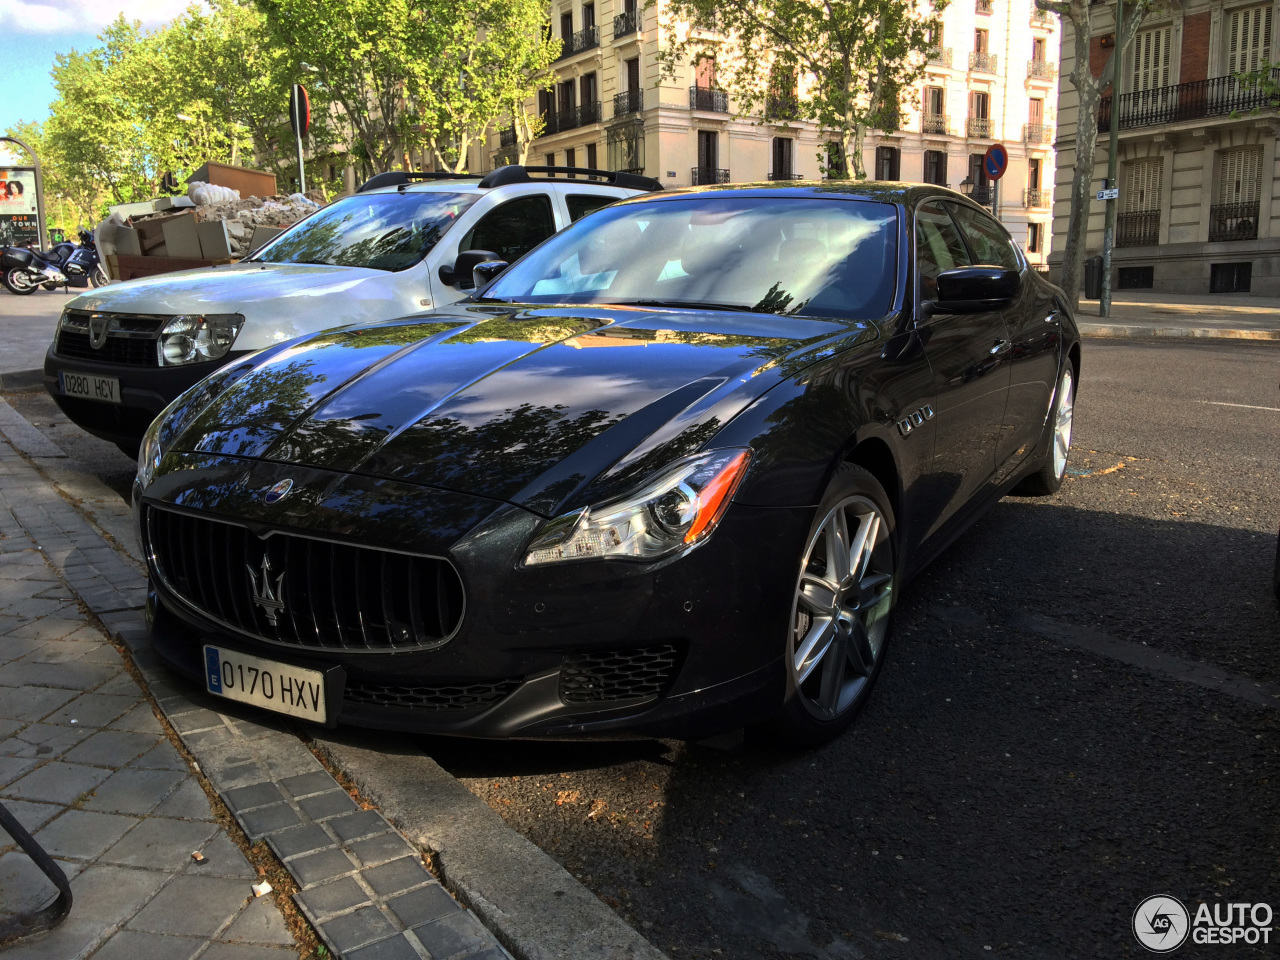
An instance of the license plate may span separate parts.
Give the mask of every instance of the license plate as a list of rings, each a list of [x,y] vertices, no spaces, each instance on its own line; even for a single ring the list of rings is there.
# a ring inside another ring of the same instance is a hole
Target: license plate
[[[69,372],[59,372],[61,390],[64,395],[117,404],[121,404],[120,384],[117,378],[78,374]]]
[[[206,644],[203,648],[206,669],[205,680],[207,692],[266,709],[323,724],[327,719],[323,673]]]

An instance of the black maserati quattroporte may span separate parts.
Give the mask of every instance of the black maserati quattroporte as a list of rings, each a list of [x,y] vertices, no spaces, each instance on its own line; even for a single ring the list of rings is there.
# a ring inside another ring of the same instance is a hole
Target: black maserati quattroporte
[[[154,591],[148,609],[155,647],[165,660],[216,694],[318,722],[489,737],[704,736],[764,721],[802,744],[831,738],[852,721],[884,666],[895,600],[904,583],[999,497],[1012,490],[1050,494],[1061,484],[1069,446],[1081,345],[1062,293],[1039,276],[989,212],[949,190],[915,185],[825,183],[678,191],[626,200],[586,217],[515,263],[480,262],[475,301],[394,322],[340,328],[259,352],[201,382],[158,417],[144,441],[134,499]]]

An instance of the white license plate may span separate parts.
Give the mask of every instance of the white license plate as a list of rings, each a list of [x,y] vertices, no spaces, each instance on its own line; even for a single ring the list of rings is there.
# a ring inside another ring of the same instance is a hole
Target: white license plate
[[[321,723],[327,722],[323,673],[206,644],[203,649],[206,668],[205,681],[208,692],[265,709]]]
[[[65,372],[59,372],[61,390],[64,395],[117,404],[121,404],[120,385],[118,378],[103,377]]]

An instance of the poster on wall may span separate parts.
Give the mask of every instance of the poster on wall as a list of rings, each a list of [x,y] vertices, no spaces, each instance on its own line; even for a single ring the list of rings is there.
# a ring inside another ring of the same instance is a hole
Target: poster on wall
[[[0,246],[31,243],[39,246],[35,168],[19,167],[0,167]]]

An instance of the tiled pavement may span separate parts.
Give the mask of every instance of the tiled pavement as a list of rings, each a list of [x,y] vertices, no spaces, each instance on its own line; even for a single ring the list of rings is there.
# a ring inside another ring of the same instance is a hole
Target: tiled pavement
[[[68,585],[118,641],[125,645],[159,707],[252,841],[265,839],[302,888],[294,898],[334,956],[356,960],[498,960],[509,956],[490,933],[425,870],[417,853],[376,810],[360,810],[292,731],[272,718],[200,693],[166,673],[149,647],[140,609],[145,584],[140,569],[114,548],[24,459],[62,456],[28,435],[25,422],[0,400],[0,739],[0,798],[67,869],[76,898],[71,915],[59,929],[5,951],[4,958],[267,960],[297,953],[270,896],[255,901],[247,888],[254,872],[211,816],[209,803],[186,764],[169,741],[115,649],[77,606]],[[26,857],[9,845],[0,847],[0,905],[15,912],[53,897]],[[205,851],[203,864],[190,860],[195,849]]]

